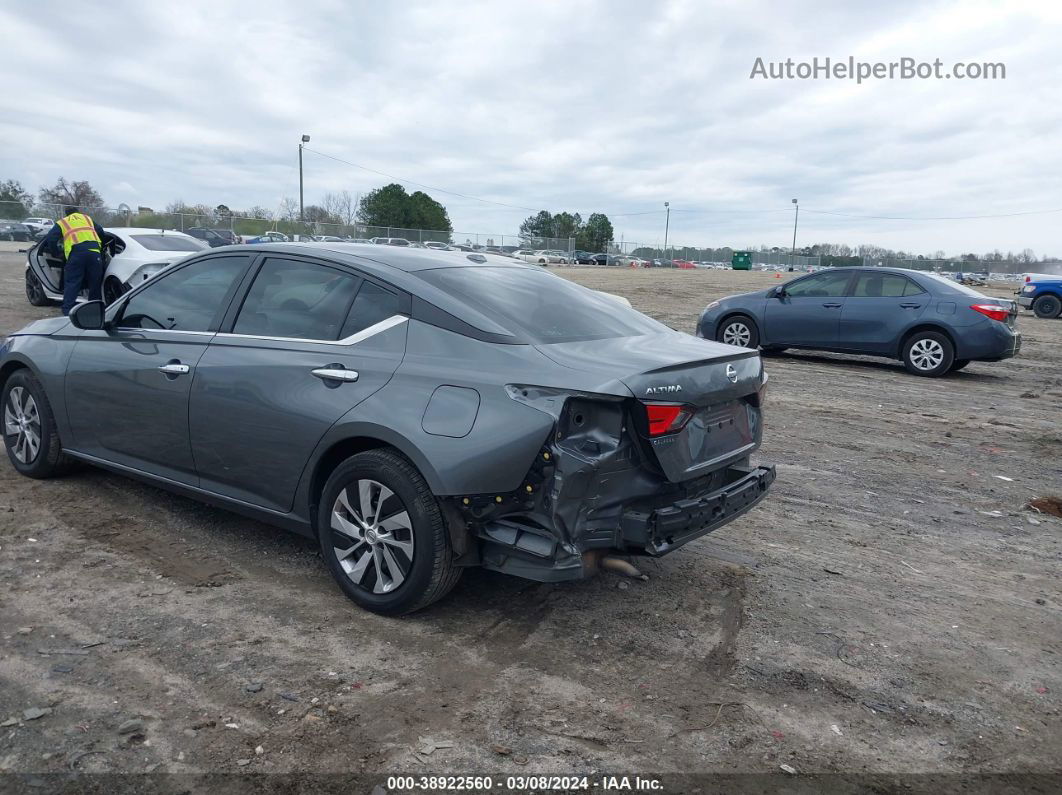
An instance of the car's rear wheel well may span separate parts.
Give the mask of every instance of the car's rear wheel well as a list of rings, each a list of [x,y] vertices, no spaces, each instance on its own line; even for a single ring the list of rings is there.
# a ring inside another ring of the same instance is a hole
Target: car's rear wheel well
[[[957,348],[954,336],[944,327],[936,324],[928,323],[923,323],[908,330],[901,339],[895,355],[897,359],[902,359],[905,346],[912,336],[920,332],[933,332],[941,334],[947,338],[952,345],[953,349]]]
[[[317,462],[310,485],[311,516],[315,516],[315,509],[319,501],[325,485],[332,472],[344,461],[356,454],[370,450],[386,448],[395,449],[381,440],[368,437],[353,437],[337,442],[324,453]]]

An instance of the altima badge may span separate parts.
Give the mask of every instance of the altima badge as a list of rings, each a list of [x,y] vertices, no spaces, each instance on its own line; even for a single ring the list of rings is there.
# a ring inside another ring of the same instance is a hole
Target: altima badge
[[[646,395],[651,395],[667,393],[676,393],[682,391],[681,385],[664,385],[666,386],[649,387],[646,391]]]
[[[728,364],[726,368],[726,374],[728,378],[731,382],[736,383],[738,375],[736,370],[732,364]]]

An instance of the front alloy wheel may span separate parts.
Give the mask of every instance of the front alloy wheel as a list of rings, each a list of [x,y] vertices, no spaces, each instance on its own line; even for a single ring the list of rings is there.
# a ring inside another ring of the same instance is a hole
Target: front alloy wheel
[[[16,386],[9,391],[4,410],[4,431],[8,448],[18,461],[26,465],[32,465],[39,453],[41,441],[41,425],[38,407],[33,397],[24,387]]]
[[[716,340],[729,345],[745,348],[757,349],[759,342],[758,331],[750,319],[743,317],[735,317],[723,322],[717,332]]]

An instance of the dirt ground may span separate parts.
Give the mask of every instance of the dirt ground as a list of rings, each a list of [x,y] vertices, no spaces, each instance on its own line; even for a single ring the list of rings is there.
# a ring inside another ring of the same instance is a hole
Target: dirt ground
[[[1062,323],[1021,314],[1021,357],[1000,363],[976,363],[944,380],[910,377],[898,362],[808,353],[771,356],[765,437],[758,459],[778,466],[778,480],[761,508],[646,568],[647,583],[607,574],[576,584],[540,585],[473,569],[444,602],[402,620],[361,612],[341,595],[311,544],[281,531],[88,467],[62,480],[32,482],[0,463],[0,771],[29,787],[69,771],[189,773],[390,774],[630,774],[777,773],[783,764],[803,774],[879,774],[899,789],[927,773],[955,782],[960,774],[1058,772],[1062,755],[1062,594],[1062,521],[1022,509],[1031,497],[1062,493]],[[558,274],[629,297],[635,307],[679,329],[692,331],[700,309],[715,297],[778,283],[767,273],[559,268]],[[22,256],[0,254],[0,332],[58,311],[32,308],[24,299]],[[987,290],[1010,297],[1012,285]]]

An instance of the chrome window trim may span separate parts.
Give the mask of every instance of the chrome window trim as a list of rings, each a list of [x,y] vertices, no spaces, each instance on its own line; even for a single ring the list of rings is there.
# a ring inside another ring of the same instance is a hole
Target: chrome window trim
[[[322,345],[345,346],[353,345],[385,331],[409,320],[408,316],[396,314],[341,340],[328,340],[251,335],[235,333],[218,333],[214,336],[218,338],[238,340],[242,339],[278,342],[305,343]]]
[[[211,337],[215,336],[216,332],[208,331],[197,331],[173,329],[160,329],[131,327],[115,326],[114,330],[117,332],[156,333],[177,334],[195,336],[206,336]]]

